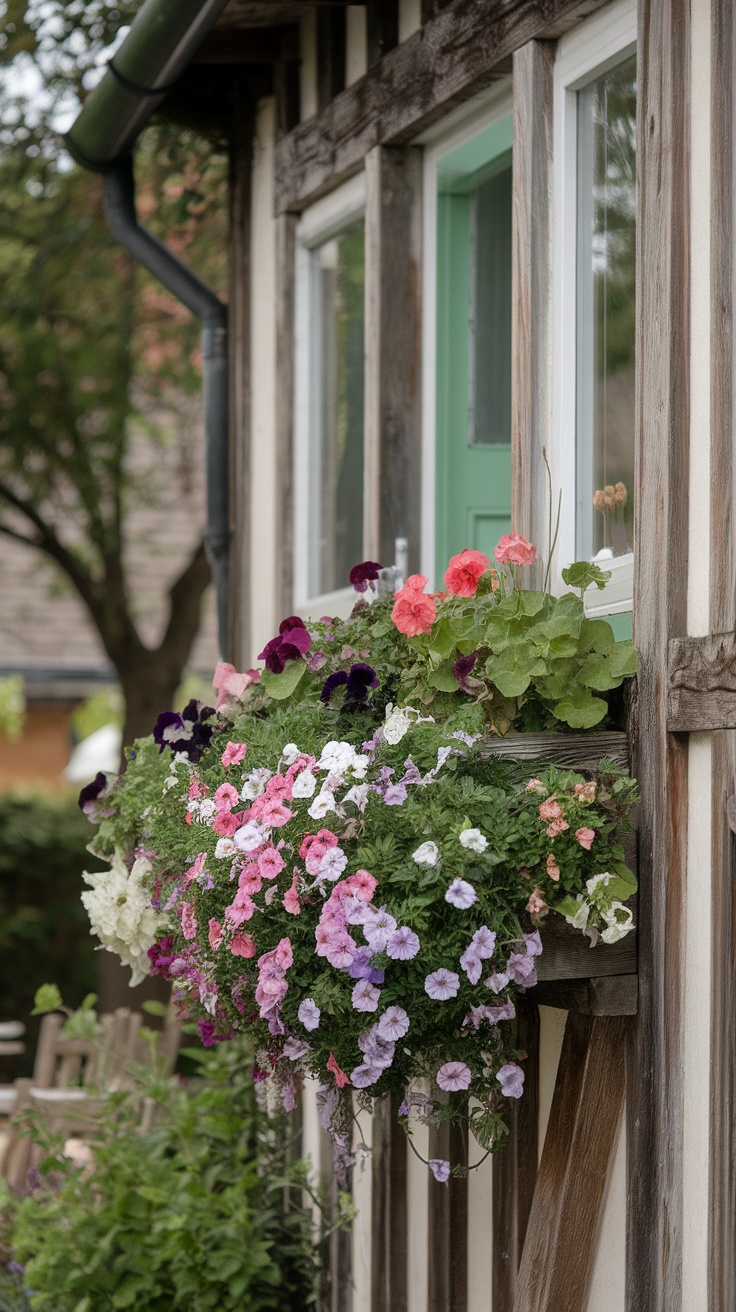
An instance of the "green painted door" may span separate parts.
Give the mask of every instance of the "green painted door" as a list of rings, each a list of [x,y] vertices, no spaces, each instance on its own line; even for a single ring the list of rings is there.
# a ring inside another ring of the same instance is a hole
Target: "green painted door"
[[[491,555],[499,537],[510,529],[511,473],[511,116],[506,117],[442,159],[438,167],[437,387],[435,564],[439,583],[450,556],[469,546]]]

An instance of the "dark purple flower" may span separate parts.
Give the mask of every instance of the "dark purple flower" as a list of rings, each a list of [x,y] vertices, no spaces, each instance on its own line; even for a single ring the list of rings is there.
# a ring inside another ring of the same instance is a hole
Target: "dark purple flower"
[[[455,662],[453,668],[454,675],[458,682],[460,688],[464,691],[472,694],[475,690],[472,685],[468,683],[468,677],[471,673],[476,663],[478,656],[477,651],[468,655],[459,657]]]
[[[338,671],[330,675],[326,680],[320,694],[321,701],[325,704],[329,704],[332,693],[339,687],[348,683],[348,674],[344,671]]]
[[[279,627],[279,634],[268,642],[257,658],[264,661],[268,669],[275,674],[280,674],[288,661],[297,659],[307,653],[313,640],[300,617],[292,616],[282,621]]]
[[[348,695],[356,701],[365,701],[369,690],[377,688],[379,683],[375,670],[369,665],[363,662],[359,662],[352,665],[347,680],[347,687]]]
[[[213,1046],[215,1039],[215,1022],[199,1018],[198,1023],[199,1036],[204,1046],[208,1047]]]
[[[375,591],[375,582],[382,567],[378,562],[366,561],[355,566],[350,570],[349,577],[350,583],[358,593],[364,593],[370,584],[371,591]]]
[[[161,753],[167,745],[173,752],[181,752],[187,755],[190,761],[197,762],[210,742],[215,727],[205,722],[215,714],[215,710],[193,699],[187,705],[181,714],[173,711],[162,712],[158,717],[153,732],[154,741],[158,743]]]
[[[168,980],[172,978],[170,968],[176,954],[172,951],[173,947],[173,936],[167,936],[154,943],[148,950],[147,954],[152,963],[151,968],[151,974],[160,974],[164,979]]]
[[[84,814],[88,814],[93,810],[94,805],[98,798],[104,791],[107,786],[107,777],[105,773],[101,771],[96,774],[93,781],[81,789],[78,799],[78,805]]]

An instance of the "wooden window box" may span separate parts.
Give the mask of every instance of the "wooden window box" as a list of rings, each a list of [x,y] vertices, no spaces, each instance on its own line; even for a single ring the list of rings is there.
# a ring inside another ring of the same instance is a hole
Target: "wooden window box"
[[[638,990],[637,967],[637,934],[636,929],[614,945],[599,944],[592,948],[588,939],[558,916],[552,916],[541,932],[544,951],[538,962],[538,984],[526,995],[539,1004],[596,1016],[632,1015],[636,1013]],[[536,762],[535,768],[545,765],[581,770],[595,770],[602,759],[613,759],[620,765],[629,766],[628,736],[622,732],[595,733],[511,734],[501,739],[489,739],[486,754]],[[627,861],[635,868],[635,841],[629,840]]]

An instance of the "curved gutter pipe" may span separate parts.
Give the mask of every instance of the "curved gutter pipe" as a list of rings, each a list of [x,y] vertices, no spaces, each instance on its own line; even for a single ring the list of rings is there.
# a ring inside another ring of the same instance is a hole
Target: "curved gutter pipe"
[[[229,466],[227,308],[215,293],[137,219],[131,152],[136,139],[225,6],[226,0],[146,0],[98,86],[91,92],[64,141],[79,164],[103,174],[105,218],[111,233],[126,250],[201,321],[206,449],[207,513],[205,543],[217,594],[219,644],[222,655],[227,653],[228,571],[230,534],[228,470]]]

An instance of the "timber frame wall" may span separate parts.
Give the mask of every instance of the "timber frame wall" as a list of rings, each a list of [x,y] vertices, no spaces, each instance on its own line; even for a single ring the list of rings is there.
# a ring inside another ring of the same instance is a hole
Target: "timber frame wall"
[[[627,1312],[707,1312],[683,1306],[683,1016],[689,729],[717,727],[712,754],[713,983],[710,1112],[709,1312],[732,1312],[736,1306],[736,989],[734,871],[736,816],[736,704],[733,650],[717,694],[716,723],[706,723],[700,699],[696,719],[677,718],[674,670],[692,657],[678,642],[688,637],[686,524],[690,478],[690,168],[691,0],[639,0],[637,57],[639,66],[636,477],[634,635],[642,665],[629,731],[642,798],[639,833],[639,1000],[637,1016],[573,1016],[566,1035],[563,1076],[555,1096],[546,1148],[538,1174],[533,1078],[506,1148],[494,1164],[493,1312],[584,1312],[606,1168],[621,1102],[626,1098],[628,1159]],[[312,202],[365,167],[368,354],[366,369],[366,556],[390,559],[393,537],[408,523],[414,569],[421,529],[417,499],[421,422],[421,159],[415,138],[465,100],[514,71],[513,406],[513,527],[533,539],[544,538],[547,496],[541,454],[551,432],[550,374],[552,71],[558,37],[604,4],[593,0],[424,0],[424,27],[397,46],[392,29],[372,36],[366,76],[338,90],[333,57],[341,39],[339,20],[320,17],[319,112],[280,137],[275,158],[278,389],[276,418],[280,614],[292,610],[293,315],[295,234],[298,215]],[[712,465],[710,611],[712,632],[732,635],[736,626],[734,514],[733,396],[734,20],[732,0],[709,0],[712,20]],[[387,1238],[373,1274],[372,1312],[405,1309],[407,1278],[406,1164],[383,1110],[373,1130],[385,1149],[373,1169],[373,1227]],[[464,1312],[466,1291],[447,1274],[466,1234],[467,1190],[458,1180],[451,1190],[429,1184],[429,1312]],[[577,1175],[561,1145],[573,1132],[601,1143]],[[538,1039],[537,1005],[530,1001],[523,1018],[532,1071]],[[604,1122],[588,1123],[586,1109],[592,1099],[607,1103]],[[247,480],[248,451],[245,419],[237,485]],[[247,296],[247,259],[240,265],[240,295]],[[723,690],[730,696],[730,720],[723,718]],[[237,659],[249,658],[244,637]],[[590,1250],[579,1255],[583,1231]]]

